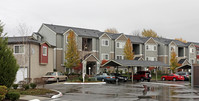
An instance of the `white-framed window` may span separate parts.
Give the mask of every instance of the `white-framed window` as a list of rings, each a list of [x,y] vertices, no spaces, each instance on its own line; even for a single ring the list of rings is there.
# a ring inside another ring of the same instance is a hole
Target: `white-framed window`
[[[45,46],[43,46],[43,56],[47,56],[47,47]]]
[[[190,53],[194,53],[194,48],[190,48]]]
[[[23,54],[24,52],[24,45],[14,45],[14,54]]]
[[[102,54],[102,60],[109,60],[109,54]]]
[[[66,35],[65,42],[68,43],[68,35]]]
[[[149,51],[156,51],[157,50],[157,46],[155,45],[146,45],[146,50]]]
[[[119,48],[124,48],[125,44],[125,42],[116,42],[116,47]]]
[[[149,61],[157,61],[157,58],[155,57],[146,57],[146,60]]]
[[[197,55],[199,55],[199,51],[197,51]]]
[[[175,46],[171,46],[171,51],[175,51]]]
[[[102,39],[102,46],[109,46],[109,40],[107,39]]]
[[[123,60],[124,58],[124,56],[122,55],[117,55],[116,58],[118,60]]]

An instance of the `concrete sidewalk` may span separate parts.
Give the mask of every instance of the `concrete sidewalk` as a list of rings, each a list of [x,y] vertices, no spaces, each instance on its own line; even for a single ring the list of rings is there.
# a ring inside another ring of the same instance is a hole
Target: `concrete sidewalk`
[[[20,95],[20,100],[25,100],[29,101],[30,100],[37,99],[41,101],[44,100],[50,100],[52,98],[42,97],[29,95],[22,95],[21,97]]]

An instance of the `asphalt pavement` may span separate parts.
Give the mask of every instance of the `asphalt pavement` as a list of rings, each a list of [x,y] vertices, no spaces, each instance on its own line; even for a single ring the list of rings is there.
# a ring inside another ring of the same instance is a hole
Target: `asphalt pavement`
[[[199,101],[199,89],[197,88],[191,89],[189,85],[189,82],[179,81],[174,82],[172,81],[162,81],[158,82],[141,82],[132,84],[131,82],[115,84],[87,85],[81,85],[83,84],[77,85],[78,84],[72,85],[66,85],[63,83],[48,84],[44,87],[57,90],[63,93],[63,96],[60,98],[48,100],[43,100],[46,101]]]

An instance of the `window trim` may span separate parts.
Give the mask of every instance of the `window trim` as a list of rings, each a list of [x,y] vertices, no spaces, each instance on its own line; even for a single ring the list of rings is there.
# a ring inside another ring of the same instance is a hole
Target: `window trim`
[[[49,49],[45,46],[42,46],[42,54],[43,56],[47,56],[47,51],[48,53],[47,49]],[[44,55],[44,47],[46,49],[46,53]]]
[[[104,53],[102,54],[101,55],[101,59],[104,60],[109,60],[109,54],[105,53]],[[108,57],[108,59],[104,59],[103,56],[104,56],[107,55]]]
[[[149,44],[145,46],[146,51],[157,51],[157,45],[149,45]]]
[[[25,52],[25,45],[21,44],[22,45],[14,45],[13,48],[14,52],[13,50],[14,54],[24,54]],[[16,46],[20,46],[18,47],[23,46],[23,52],[21,53],[17,53],[15,52],[15,48]]]
[[[125,42],[116,42],[116,48],[120,48],[123,49],[125,46]],[[124,44],[123,46],[121,45]],[[119,43],[119,47],[118,46]]]
[[[124,56],[123,55],[116,55],[116,57],[117,60],[124,60]],[[121,56],[121,59],[118,59],[117,57],[120,57]]]
[[[109,39],[102,39],[102,43],[101,42],[102,46],[109,46]],[[106,41],[108,41],[108,45],[106,45]],[[104,45],[103,43],[104,41],[105,43]]]

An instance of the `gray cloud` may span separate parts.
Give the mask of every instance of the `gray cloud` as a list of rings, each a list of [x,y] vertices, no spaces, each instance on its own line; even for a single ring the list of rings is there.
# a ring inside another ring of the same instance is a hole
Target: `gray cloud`
[[[197,34],[199,31],[198,27],[199,25],[199,1],[197,0],[5,0],[1,1],[0,12],[0,19],[6,24],[5,29],[9,36],[19,35],[17,31],[17,26],[21,23],[26,23],[26,25],[31,27],[33,31],[37,31],[42,23],[48,23],[87,28],[96,29],[103,31],[107,28],[114,27],[120,32],[127,34],[131,33],[136,30],[140,30],[140,31],[144,28],[148,29],[152,29],[160,35],[164,37],[171,38],[179,38],[181,37],[189,41],[198,41]]]

